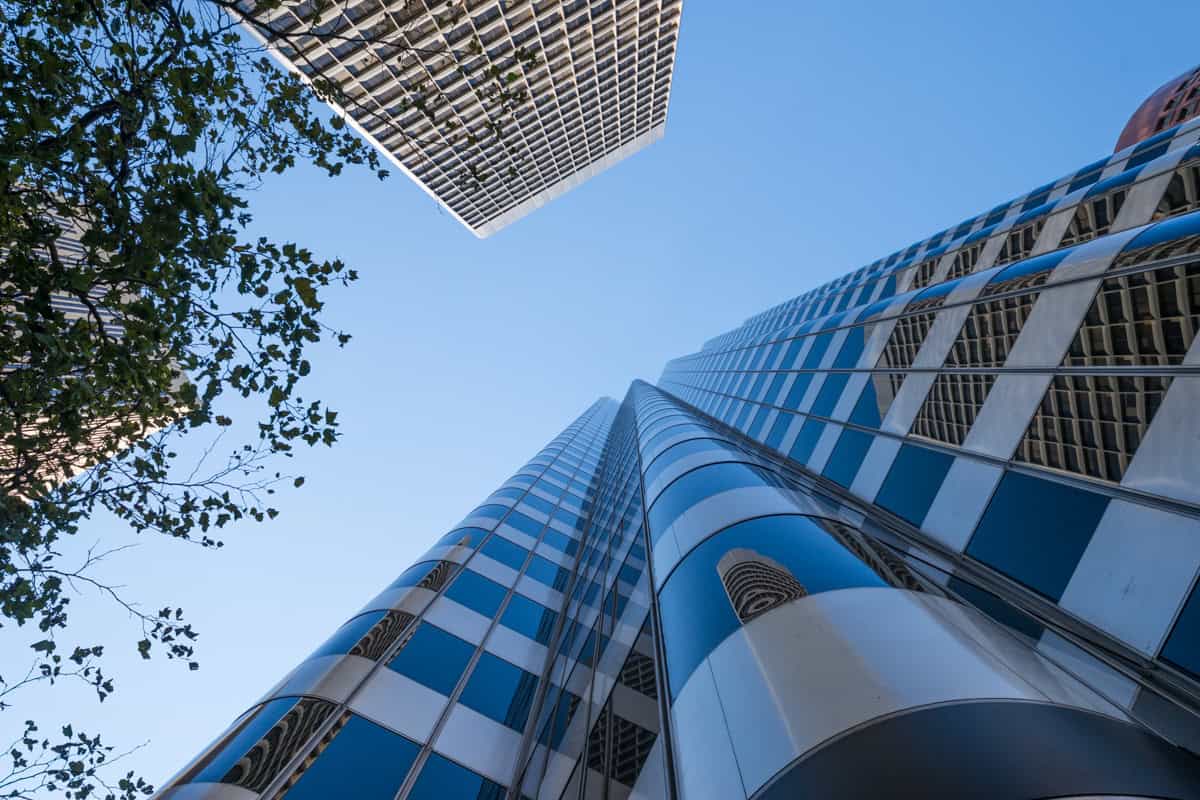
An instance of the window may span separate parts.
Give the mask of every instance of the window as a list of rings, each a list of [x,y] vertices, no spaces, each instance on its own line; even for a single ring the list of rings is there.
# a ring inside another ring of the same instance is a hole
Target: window
[[[777,570],[783,569],[810,594],[855,586],[885,586],[885,582],[836,540],[814,520],[803,516],[793,515],[758,518],[732,526],[707,539],[690,552],[667,578],[659,597],[663,628],[663,641],[672,700],[676,697],[692,672],[713,649],[741,624],[721,575],[740,560],[757,559]]]
[[[498,535],[492,535],[483,545],[480,552],[497,561],[516,570],[520,570],[524,563],[529,551]]]
[[[514,594],[500,619],[501,624],[526,636],[544,645],[549,643],[557,616],[555,612],[519,594]]]
[[[1086,197],[1080,201],[1060,243],[1060,248],[1088,241],[1108,233],[1125,202],[1128,192],[1128,188],[1120,188],[1098,197]]]
[[[763,485],[769,482],[757,469],[745,463],[725,462],[698,468],[681,476],[664,489],[654,501],[648,512],[648,519],[655,543],[679,516],[700,501],[724,491],[747,486]]]
[[[825,422],[813,419],[807,419],[800,430],[794,443],[788,454],[789,458],[801,464],[806,463],[814,450],[825,427]]]
[[[618,682],[654,700],[658,699],[657,683],[654,660],[650,657],[632,649],[618,676]]]
[[[533,701],[538,682],[537,677],[486,651],[481,655],[459,699],[462,704],[491,718],[519,732],[524,729]]]
[[[475,650],[475,646],[427,622],[421,622],[404,646],[388,663],[388,667],[439,693],[449,696],[452,692]]]
[[[1193,254],[1200,253],[1200,215],[1193,214],[1172,217],[1157,223],[1137,235],[1123,249],[1110,268],[1114,270],[1158,260]]]
[[[320,800],[345,796],[348,792],[364,800],[392,800],[397,793],[420,749],[418,745],[363,718],[347,713],[342,720],[308,756],[297,773],[284,786],[280,794],[290,800]]]
[[[913,424],[912,434],[956,445],[963,444],[997,377],[993,374],[939,374],[935,380]]]
[[[570,576],[569,571],[540,556],[535,554],[530,561],[525,574],[537,581],[560,591],[564,591]]]
[[[593,770],[628,787],[633,786],[658,734],[643,728],[613,713],[610,700],[600,712],[589,736],[587,747],[588,766]]]
[[[1108,504],[1109,497],[1048,480],[1013,472],[1005,472],[966,549],[968,555],[1057,602],[1065,589]]]
[[[330,638],[309,657],[310,659],[328,655],[348,654],[360,656],[372,660],[378,660],[399,637],[414,619],[413,615],[399,611],[377,611],[363,614],[352,619],[339,628]]]
[[[917,445],[903,444],[900,449],[874,501],[878,505],[904,519],[916,527],[920,527],[953,462],[952,456]]]
[[[1189,599],[1185,604],[1166,641],[1161,654],[1162,658],[1200,678],[1200,589],[1194,588]]]
[[[269,701],[250,714],[246,715],[238,725],[224,737],[224,741],[190,771],[184,782],[214,783],[219,782],[237,783],[246,773],[237,765],[281,720],[296,721],[317,716],[323,721],[334,708],[334,704],[309,698],[299,701],[295,698],[281,698]],[[294,744],[288,758],[303,743]],[[266,782],[273,778],[273,773]]]
[[[875,367],[877,369],[891,369],[899,371],[884,376],[890,385],[886,392],[880,392],[881,396],[894,397],[898,392],[906,376],[905,370],[909,369],[915,360],[924,341],[935,321],[938,309],[944,304],[945,295],[939,295],[925,300],[910,302],[905,309],[905,315],[896,320],[895,326]],[[877,383],[877,390],[881,388]]]
[[[971,273],[977,264],[987,240],[970,243],[956,252],[945,280],[948,281],[955,280]]]
[[[846,488],[850,487],[870,447],[874,437],[862,431],[847,428],[842,431],[827,462],[821,474]]]
[[[1170,385],[1171,377],[1141,376],[1055,375],[1017,450],[1016,458],[1022,461],[1119,483],[1143,438]]]
[[[1046,223],[1046,216],[1042,215],[1034,220],[1018,226],[1020,219],[1005,236],[1005,240],[997,257],[994,265],[1001,265],[1026,258],[1031,254]]]
[[[420,773],[414,786],[408,796],[408,800],[503,800],[506,788],[465,768],[434,752],[430,754]]]
[[[1182,166],[1175,171],[1164,194],[1154,212],[1152,221],[1187,213],[1200,208],[1200,164],[1194,161],[1190,164]]]
[[[441,562],[435,561],[429,561],[416,564],[410,567],[406,570],[394,581],[387,588],[389,589],[416,586],[422,582]]]
[[[723,448],[723,442],[710,438],[703,439],[694,439],[681,442],[665,450],[658,456],[645,468],[644,479],[647,485],[652,484],[663,472],[670,465],[687,456],[702,452]]]
[[[849,378],[849,373],[828,373],[814,401],[809,413],[818,416],[828,416],[833,413]]]
[[[946,366],[969,367],[999,367],[1003,366],[1034,306],[1039,294],[1035,292],[981,303],[974,304],[946,359]]]
[[[435,544],[438,546],[453,546],[458,545],[472,548],[477,547],[479,543],[489,533],[485,529],[473,527],[455,529],[444,536]]]

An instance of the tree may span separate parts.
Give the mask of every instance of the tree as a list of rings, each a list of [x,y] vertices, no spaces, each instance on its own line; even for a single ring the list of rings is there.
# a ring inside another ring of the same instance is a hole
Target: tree
[[[103,650],[68,628],[72,587],[89,586],[131,613],[139,626],[135,645],[144,658],[160,652],[195,669],[194,631],[176,607],[148,614],[88,571],[105,553],[89,554],[82,564],[66,566],[55,548],[98,509],[106,509],[133,527],[204,547],[221,547],[217,532],[236,521],[274,518],[271,496],[282,483],[299,487],[304,479],[278,472],[278,462],[302,445],[332,445],[338,438],[337,412],[300,394],[312,345],[327,339],[343,346],[350,337],[321,321],[326,292],[357,277],[343,262],[319,258],[304,246],[248,236],[248,192],[266,178],[307,161],[334,177],[351,165],[386,176],[376,153],[348,130],[340,116],[322,117],[310,98],[349,105],[339,86],[318,78],[309,84],[271,63],[262,47],[241,32],[243,23],[270,41],[279,2],[239,3],[214,0],[0,0],[0,328],[0,616],[0,625],[38,631],[25,676],[0,675],[0,710],[31,682],[85,681],[102,701],[115,687],[103,668]],[[28,720],[0,762],[0,797],[136,797],[151,789],[132,773],[113,777],[114,751],[97,737],[67,727],[48,737]],[[470,76],[491,104],[491,135],[502,141],[504,119],[527,98],[495,72]],[[336,35],[341,4],[307,3],[306,35]],[[258,410],[246,441],[229,444],[219,434],[244,427],[220,411],[230,396]],[[203,428],[218,435],[199,463],[180,463],[178,439]],[[386,58],[406,50],[396,28],[384,25],[369,42]],[[434,120],[445,99],[424,85],[406,102]],[[470,157],[482,144],[447,134],[465,152],[466,180],[478,179],[481,167]],[[462,6],[450,2],[440,14],[462,14]],[[448,51],[423,56],[460,57]]]

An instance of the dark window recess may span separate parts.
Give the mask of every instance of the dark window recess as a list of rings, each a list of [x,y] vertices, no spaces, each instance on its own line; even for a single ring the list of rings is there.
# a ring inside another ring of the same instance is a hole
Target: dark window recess
[[[1178,168],[1173,175],[1164,194],[1151,219],[1156,220],[1187,213],[1200,208],[1200,164],[1192,164]]]
[[[909,290],[919,289],[929,285],[933,277],[941,256],[936,256],[925,260],[921,262],[913,268],[914,272],[914,277],[909,287]]]
[[[1083,199],[1077,206],[1075,213],[1058,246],[1064,247],[1082,243],[1106,234],[1109,232],[1127,197],[1128,189],[1124,188],[1096,197]]]
[[[984,240],[972,244],[959,250],[955,255],[945,280],[948,281],[960,278],[971,273],[977,264],[986,241]]]
[[[937,309],[944,303],[945,295],[910,304],[905,308],[906,313],[923,308],[921,313],[909,314],[897,319],[892,332],[875,367],[877,369],[900,370],[880,377],[885,377],[888,385],[886,389],[876,382],[876,390],[882,397],[895,398],[906,376],[906,372],[912,365],[937,316]]]
[[[1000,251],[993,266],[1001,265],[1023,259],[1032,254],[1035,245],[1046,223],[1046,218],[1042,217],[1036,220],[1010,230],[1005,236],[1005,242]]]
[[[436,592],[443,588],[450,576],[454,573],[458,566],[457,563],[449,561],[439,561],[435,567],[417,584],[417,588],[422,588]]]
[[[995,380],[996,375],[984,374],[941,374],[935,380],[914,422],[911,433],[957,446],[964,442]]]
[[[1039,292],[974,304],[946,359],[946,366],[965,367],[999,367],[1003,366],[1033,308]]]
[[[597,772],[630,787],[634,785],[657,735],[613,713],[607,704],[598,717],[588,739],[588,767]]]
[[[632,649],[618,677],[618,682],[653,699],[658,699],[658,694],[654,660],[650,657]]]
[[[1195,677],[1200,678],[1200,588],[1194,588],[1188,600],[1181,611],[1169,635],[1161,653],[1162,658],[1189,672]]]
[[[1103,282],[1076,335],[1063,362],[1063,366],[1168,366],[1181,364],[1200,326],[1200,261],[1177,266],[1109,278]]]
[[[313,698],[302,698],[257,742],[233,766],[222,778],[220,782],[240,786],[256,793],[265,790],[291,759],[301,751],[316,732],[335,710],[336,704]]]
[[[1121,376],[1061,375],[1054,378],[1018,448],[1016,458],[1021,461],[1119,483],[1162,402],[1171,381],[1171,377],[1153,376]]]
[[[420,749],[415,743],[349,712],[344,712],[300,762],[294,773],[287,778],[275,795],[290,800],[320,800],[341,795],[347,787],[347,775],[354,775],[354,793],[357,798],[380,800],[393,797],[399,789]]]

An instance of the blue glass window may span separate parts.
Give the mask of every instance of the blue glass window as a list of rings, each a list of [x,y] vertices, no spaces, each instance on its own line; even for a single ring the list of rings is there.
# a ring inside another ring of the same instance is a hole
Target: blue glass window
[[[543,542],[563,552],[568,555],[575,555],[578,550],[578,542],[574,539],[560,532],[551,529],[547,529],[543,538]]]
[[[857,402],[849,418],[850,422],[866,427],[878,428],[882,421],[881,411],[879,405],[874,377],[868,379]]]
[[[850,328],[841,349],[832,364],[832,368],[839,369],[850,369],[856,366],[864,348],[865,342],[864,327]]]
[[[520,570],[524,563],[529,551],[498,535],[493,535],[483,545],[481,552],[493,559],[516,570]]]
[[[967,548],[968,554],[1057,602],[1061,596],[1108,504],[1109,497],[1048,480],[1012,472],[1005,472]]]
[[[1166,642],[1161,654],[1164,659],[1200,678],[1200,588],[1194,588],[1189,599],[1183,608]]]
[[[765,403],[773,405],[777,403],[778,397],[783,384],[787,377],[787,373],[779,372],[774,375],[765,395],[763,399]]]
[[[964,581],[957,577],[951,577],[948,583],[948,588],[977,609],[1003,625],[1036,641],[1041,637],[1044,627],[995,595]]]
[[[684,457],[696,453],[721,448],[723,443],[714,439],[706,438],[687,440],[676,444],[664,451],[647,466],[644,473],[645,483],[649,485],[669,466]]]
[[[875,503],[904,519],[915,526],[920,527],[953,462],[953,456],[916,445],[904,444],[900,449],[875,499]]]
[[[556,504],[530,493],[522,499],[522,503],[536,510],[548,515],[554,511]]]
[[[451,761],[436,753],[430,753],[429,757],[422,769],[412,790],[408,796],[408,800],[503,800],[505,788]]]
[[[517,511],[513,511],[504,521],[505,524],[513,528],[534,538],[538,537],[544,526],[543,523],[538,522],[527,516]]]
[[[476,508],[469,516],[481,516],[499,520],[509,511],[509,507],[503,505],[493,504],[489,504]]]
[[[191,782],[218,783],[233,767],[297,702],[297,697],[273,699],[261,706],[223,746],[207,759],[207,763],[192,777]]]
[[[387,587],[390,589],[415,586],[431,572],[439,562],[435,561],[428,561],[416,564],[407,569],[395,580]]]
[[[477,547],[479,543],[488,533],[486,530],[474,527],[467,527],[453,530],[438,540],[437,545],[442,546],[461,545],[469,547]]]
[[[475,646],[427,622],[421,622],[411,638],[389,663],[388,667],[439,693],[449,696],[460,678],[475,650]]]
[[[488,652],[483,651],[459,699],[461,703],[517,731],[522,731],[527,720],[538,682],[537,677]]]
[[[812,380],[814,373],[798,373],[794,382],[788,393],[788,394],[782,405],[786,408],[794,410],[798,410],[808,387]]]
[[[669,439],[687,433],[703,435],[709,432],[705,427],[689,422],[690,423],[674,424],[669,426],[653,436],[642,446],[643,452],[649,454],[653,453],[659,445]]]
[[[514,594],[500,619],[501,624],[526,636],[542,644],[547,644],[552,633],[557,614],[544,606],[519,594]]]
[[[757,412],[747,431],[748,436],[753,439],[757,439],[762,426],[763,426],[767,417],[772,409],[765,405],[758,408]]]
[[[367,631],[385,615],[385,611],[373,611],[353,618],[344,624],[325,642],[308,657],[310,659],[328,655],[336,655],[348,653]]]
[[[847,428],[842,431],[822,472],[824,476],[847,488],[851,485],[870,447],[874,437],[862,431]]]
[[[822,359],[829,345],[833,334],[831,333],[818,334],[813,340],[813,343],[802,365],[802,369],[813,369],[817,367]]]
[[[487,617],[493,617],[507,593],[506,588],[470,569],[463,569],[445,592],[445,596]]]
[[[752,551],[789,571],[809,594],[857,586],[885,586],[880,578],[811,519],[801,516],[776,516],[755,519],[732,526],[711,537],[691,551],[669,576],[659,595],[666,659],[672,698],[677,694],[696,667],[715,647],[740,625],[717,569],[718,562],[731,550]]]
[[[570,574],[567,570],[540,556],[535,554],[526,569],[525,574],[537,581],[560,591],[565,590]]]
[[[825,427],[825,422],[812,419],[807,419],[802,427],[788,455],[792,459],[799,463],[803,464],[807,462],[816,446]]]
[[[352,795],[363,800],[392,800],[397,793],[420,749],[418,745],[363,718],[353,715],[315,761],[306,769],[293,787],[286,792],[287,800],[324,800]]]
[[[730,489],[763,484],[767,482],[761,474],[750,465],[736,462],[724,462],[698,468],[679,477],[660,493],[649,510],[648,517],[654,541],[684,512],[705,498]]]
[[[766,446],[777,450],[779,447],[794,416],[785,412],[780,412],[776,418],[765,441]]]
[[[563,688],[559,693],[553,716],[547,718],[539,738],[542,744],[558,749],[566,732],[574,712],[578,706],[580,698]]]
[[[824,383],[819,391],[810,411],[811,415],[828,416],[833,412],[849,378],[849,373],[833,373],[827,375]]]

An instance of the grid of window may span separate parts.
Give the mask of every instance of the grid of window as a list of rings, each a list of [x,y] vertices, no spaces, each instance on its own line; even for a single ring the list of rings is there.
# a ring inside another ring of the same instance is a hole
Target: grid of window
[[[1075,337],[1063,362],[1065,366],[1164,366],[1181,364],[1200,326],[1200,261],[1177,266],[1112,277],[1104,280]]]
[[[1097,197],[1086,198],[1080,202],[1060,242],[1060,248],[1082,243],[1106,234],[1110,231],[1113,223],[1124,204],[1128,193],[1127,187]]]
[[[1039,294],[1035,292],[974,304],[946,359],[946,366],[969,367],[999,367],[1003,366],[1034,306]]]
[[[1174,172],[1166,190],[1151,219],[1157,220],[1190,212],[1200,208],[1200,163],[1193,163],[1179,168]]]
[[[924,260],[914,268],[914,277],[909,289],[912,290],[919,289],[929,285],[936,271],[940,257],[932,257]]]
[[[605,707],[597,719],[588,739],[588,767],[627,786],[632,787],[658,735],[612,712],[611,707]]]
[[[997,257],[994,265],[1001,265],[1020,260],[1031,255],[1037,240],[1046,224],[1046,218],[1043,216],[1036,220],[1012,229],[1005,235],[1005,241]]]
[[[1018,448],[1016,456],[1018,460],[1113,482],[1120,482],[1171,382],[1171,377],[1152,376],[1058,375],[1054,378]]]
[[[971,273],[977,264],[986,241],[984,240],[965,247],[957,251],[952,262],[946,278],[947,281],[956,279]]]
[[[882,397],[894,398],[899,391],[925,339],[933,325],[937,315],[936,309],[944,303],[944,296],[908,304],[905,312],[918,310],[922,313],[907,314],[898,319],[875,367],[881,369],[897,370],[886,374],[887,387],[883,387],[876,380],[876,389]]]
[[[331,80],[343,90],[345,110],[376,143],[473,231],[485,236],[538,204],[541,195],[627,145],[640,146],[665,125],[682,0],[562,0],[536,3],[481,0],[447,3],[430,0],[358,0],[327,9],[317,22],[312,3],[283,3],[281,8],[259,14],[270,26],[251,28],[307,78]],[[253,10],[260,0],[242,0],[243,9]]]
[[[934,382],[913,424],[912,434],[954,445],[961,445],[965,440],[995,380],[995,374],[940,374]]]
[[[658,695],[654,660],[650,657],[632,649],[618,677],[618,682],[653,699],[657,699]]]

